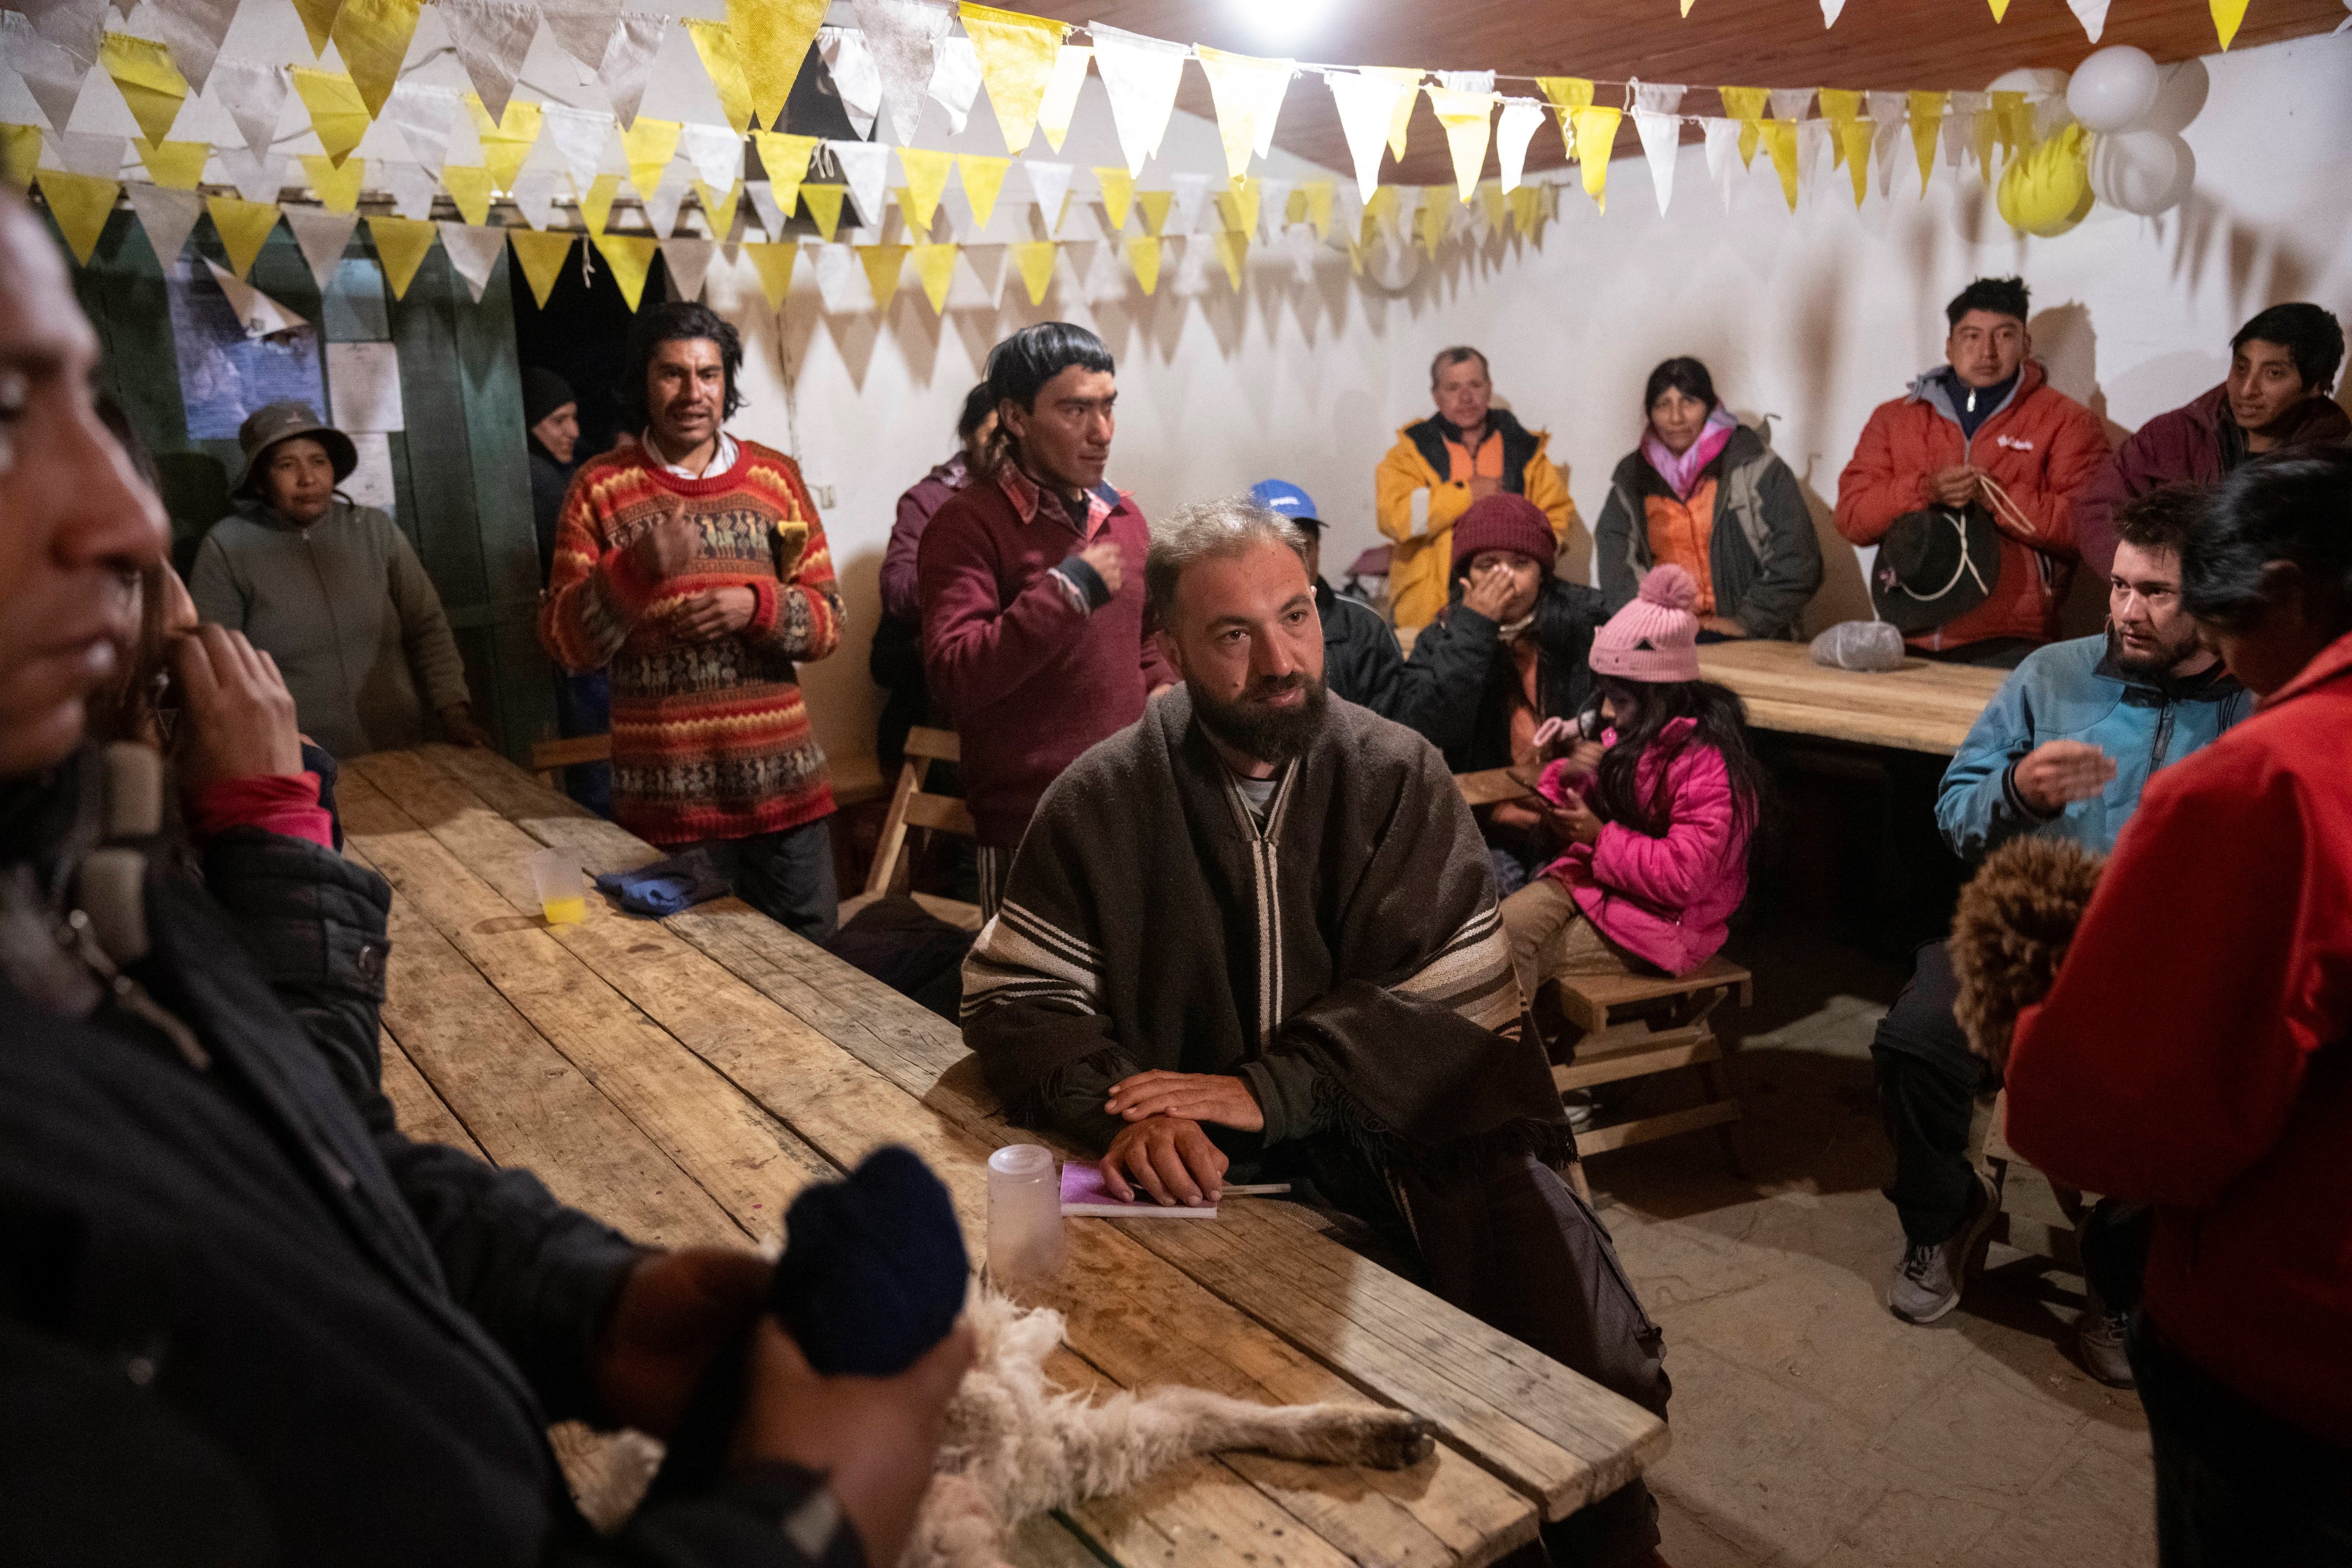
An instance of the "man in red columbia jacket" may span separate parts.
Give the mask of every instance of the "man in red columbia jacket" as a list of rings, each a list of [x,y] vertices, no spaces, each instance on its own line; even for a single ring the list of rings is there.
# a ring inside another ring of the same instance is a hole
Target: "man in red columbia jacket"
[[[2008,1139],[2053,1180],[2155,1206],[2154,1237],[2128,1349],[2151,1428],[2158,1480],[2160,1563],[2341,1563],[2352,1537],[2352,451],[2264,459],[2232,474],[2183,556],[2184,601],[2263,709],[2218,742],[2155,776],[2123,834],[2046,1002],[2021,1015],[2008,1068]]]
[[[1045,788],[1084,751],[1141,717],[1148,692],[1175,680],[1145,629],[1144,561],[1150,546],[1149,525],[1131,498],[1104,479],[1115,424],[1115,363],[1098,337],[1080,326],[1050,321],[1025,328],[991,351],[987,381],[998,411],[998,458],[990,479],[966,486],[942,507],[921,536],[917,566],[925,671],[931,693],[946,706],[960,736],[961,779],[978,832],[982,912],[992,918],[1003,874]]]
[[[2352,434],[2352,420],[2330,395],[2345,352],[2342,327],[2331,313],[2314,303],[2272,305],[2247,321],[2231,340],[2232,358],[2227,380],[2179,408],[2154,416],[2120,446],[2082,492],[2075,510],[2078,539],[2084,560],[2096,573],[2111,572],[2116,544],[2116,516],[2125,502],[2166,484],[2183,482],[2211,488],[2252,456],[2286,447],[2339,443]]]
[[[1944,625],[1907,639],[1915,651],[1957,661],[2013,668],[2032,648],[2056,639],[2058,616],[2078,554],[2073,513],[2075,495],[2108,456],[2106,440],[2095,416],[2049,385],[2040,363],[2030,357],[2029,291],[2020,279],[1978,279],[1948,304],[1948,364],[1921,375],[1906,395],[1875,408],[1839,482],[1834,521],[1841,534],[1856,545],[1877,545],[1900,517],[1929,508],[1988,508],[2000,537],[1999,574],[1986,601]]]

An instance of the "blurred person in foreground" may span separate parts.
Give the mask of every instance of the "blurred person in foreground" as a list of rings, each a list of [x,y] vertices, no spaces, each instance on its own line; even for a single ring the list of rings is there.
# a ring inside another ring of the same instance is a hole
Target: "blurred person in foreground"
[[[2182,600],[2232,674],[2260,699],[2260,710],[2221,740],[2151,779],[2094,893],[2045,1001],[2020,1014],[2007,1066],[2009,1142],[2053,1180],[2154,1207],[2153,1237],[2126,1344],[2153,1442],[2162,1568],[2212,1564],[2312,1564],[2352,1562],[2352,450],[2263,458],[2231,473],[2182,552]]]
[[[766,1565],[848,1568],[895,1562],[928,1479],[942,1412],[970,1349],[960,1334],[898,1380],[816,1377],[772,1321],[757,1328],[734,1469],[709,1494],[646,1510],[610,1539],[594,1535],[574,1511],[544,1429],[561,1418],[668,1432],[713,1355],[756,1319],[772,1267],[748,1250],[646,1248],[554,1201],[531,1175],[404,1137],[377,1083],[388,888],[331,850],[315,777],[302,771],[293,699],[268,656],[218,625],[179,634],[171,646],[185,842],[162,826],[163,779],[147,746],[84,742],[92,700],[115,679],[139,630],[128,582],[163,562],[163,515],[95,416],[88,391],[98,351],[52,240],[17,197],[0,191],[0,1560],[7,1563]]]

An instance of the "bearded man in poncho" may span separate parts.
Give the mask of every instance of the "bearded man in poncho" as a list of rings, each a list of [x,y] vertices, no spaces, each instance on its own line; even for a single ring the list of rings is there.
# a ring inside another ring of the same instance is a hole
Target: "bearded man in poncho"
[[[1517,988],[1485,845],[1439,753],[1413,731],[1327,694],[1316,600],[1295,526],[1242,497],[1181,511],[1154,538],[1147,572],[1150,609],[1184,688],[1157,697],[1139,721],[1090,749],[1049,787],[1013,860],[999,912],[983,930],[964,969],[963,1034],[1016,1120],[1102,1154],[1110,1190],[1168,1203],[1214,1203],[1226,1182],[1280,1181],[1364,1221],[1444,1299],[1662,1416],[1668,1393],[1660,1337],[1627,1284],[1605,1231],[1563,1178],[1576,1158],[1572,1134]],[[1647,1562],[1658,1540],[1654,1502],[1638,1480],[1545,1532],[1556,1562],[1602,1564]]]

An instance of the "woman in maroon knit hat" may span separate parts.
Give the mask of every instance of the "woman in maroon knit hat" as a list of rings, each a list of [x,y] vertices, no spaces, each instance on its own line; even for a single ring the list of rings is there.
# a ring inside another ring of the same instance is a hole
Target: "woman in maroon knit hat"
[[[1419,634],[1407,662],[1402,718],[1444,752],[1450,770],[1458,773],[1539,763],[1537,731],[1546,719],[1573,717],[1591,700],[1594,689],[1588,657],[1594,631],[1607,619],[1599,590],[1553,575],[1557,544],[1545,513],[1522,495],[1500,492],[1474,502],[1453,529],[1452,581],[1447,606]],[[1541,813],[1524,803],[1506,802],[1480,812],[1502,895],[1507,896],[1560,851]]]

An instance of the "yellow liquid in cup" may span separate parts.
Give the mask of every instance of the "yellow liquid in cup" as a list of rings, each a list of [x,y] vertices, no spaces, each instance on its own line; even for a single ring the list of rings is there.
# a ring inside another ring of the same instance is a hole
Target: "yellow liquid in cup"
[[[584,922],[585,904],[584,894],[562,898],[542,899],[542,908],[545,921],[551,925]]]

